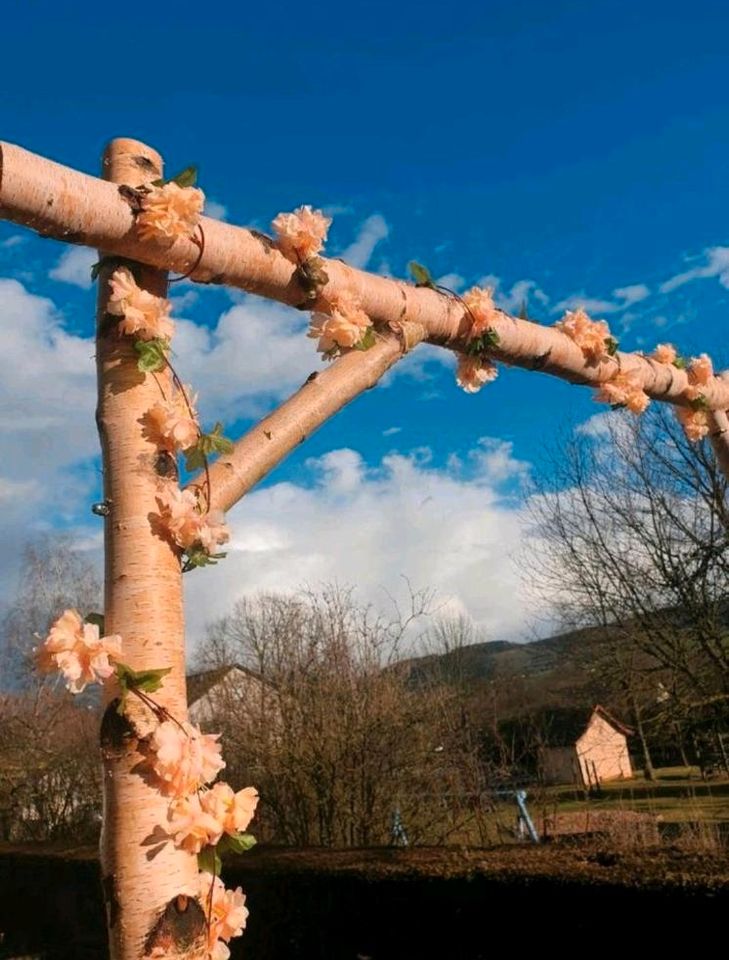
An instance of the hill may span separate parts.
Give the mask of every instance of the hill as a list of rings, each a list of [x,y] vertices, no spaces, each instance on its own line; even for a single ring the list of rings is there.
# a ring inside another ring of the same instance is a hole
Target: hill
[[[441,682],[464,682],[478,696],[487,694],[495,707],[497,700],[501,719],[546,706],[591,705],[600,695],[600,684],[595,665],[602,655],[608,638],[603,628],[585,628],[522,644],[505,641],[495,641],[473,644],[446,652],[410,658],[400,663],[398,668],[406,670],[408,682],[415,687]]]

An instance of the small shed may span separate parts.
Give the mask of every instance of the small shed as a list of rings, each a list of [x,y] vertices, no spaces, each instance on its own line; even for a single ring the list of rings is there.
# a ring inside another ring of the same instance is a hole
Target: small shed
[[[545,719],[544,742],[539,751],[540,774],[543,782],[550,784],[575,783],[587,788],[594,788],[606,781],[632,778],[633,774],[627,742],[632,730],[620,722],[601,706],[597,705],[591,711],[577,710],[560,710],[551,712]]]

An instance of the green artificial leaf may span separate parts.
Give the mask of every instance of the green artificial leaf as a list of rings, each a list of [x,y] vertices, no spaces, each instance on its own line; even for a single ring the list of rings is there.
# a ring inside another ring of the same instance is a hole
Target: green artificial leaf
[[[120,684],[125,690],[136,689],[149,693],[157,692],[162,685],[164,677],[170,673],[172,668],[161,668],[136,671],[124,663],[117,663],[116,674]]]
[[[617,339],[611,336],[604,339],[607,352],[609,356],[614,356],[617,352],[619,345],[619,343]]]
[[[369,326],[360,340],[355,346],[356,349],[362,351],[366,351],[375,345],[376,341],[376,336],[373,328]]]
[[[161,178],[151,182],[151,186],[158,187],[163,187],[169,183],[173,182],[182,188],[190,187],[195,185],[197,181],[197,168],[194,164],[186,168],[174,176],[169,178]]]
[[[85,623],[93,624],[97,626],[99,630],[99,634],[103,636],[105,632],[105,619],[103,614],[93,612],[87,614],[85,618]]]
[[[197,444],[185,451],[185,468],[189,473],[203,468],[205,464],[205,456]]]
[[[488,353],[492,349],[499,345],[500,339],[497,331],[488,328],[481,336],[471,341],[466,348],[466,353],[471,356],[482,356]]]
[[[211,873],[215,876],[220,876],[221,872],[222,864],[216,847],[212,846],[206,846],[198,855],[198,867],[200,871]]]
[[[225,558],[226,554],[224,553],[209,554],[201,547],[193,547],[185,551],[182,572],[184,573],[196,568],[216,564],[218,560]]]
[[[256,845],[257,841],[254,835],[246,833],[240,833],[232,835],[227,835],[222,838],[219,845],[222,852],[229,852],[239,854],[246,852]]]
[[[709,403],[704,395],[700,395],[695,398],[689,401],[689,405],[693,411],[703,410],[709,410]]]
[[[428,268],[421,264],[415,261],[408,262],[408,270],[414,281],[416,286],[421,287],[426,287],[432,289],[436,288],[435,282]]]
[[[140,340],[134,341],[134,349],[139,355],[137,366],[141,373],[152,373],[163,369],[167,362],[166,355],[169,349],[169,340],[162,338],[158,338],[146,341]]]
[[[229,454],[233,449],[233,442],[223,435],[223,425],[218,421],[212,431],[201,435],[194,446],[185,451],[186,465],[186,470],[190,471],[203,468],[206,459],[212,455]]]
[[[196,165],[190,165],[174,177],[173,176],[172,181],[182,188],[191,187],[196,185],[198,171]]]
[[[673,362],[673,366],[679,369],[686,369],[688,365],[687,359],[681,356],[677,356]]]

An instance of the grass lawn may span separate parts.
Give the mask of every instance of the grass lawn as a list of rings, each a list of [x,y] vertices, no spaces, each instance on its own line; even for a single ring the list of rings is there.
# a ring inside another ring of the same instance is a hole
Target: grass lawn
[[[591,809],[620,809],[660,815],[665,822],[698,821],[729,822],[729,777],[718,778],[707,781],[701,780],[698,768],[673,767],[658,769],[656,781],[649,781],[640,776],[628,781],[615,781],[604,784],[599,794],[586,797],[583,791],[574,787],[560,786],[537,788],[530,792],[530,808],[536,812],[542,809],[564,811],[584,810],[588,805]]]

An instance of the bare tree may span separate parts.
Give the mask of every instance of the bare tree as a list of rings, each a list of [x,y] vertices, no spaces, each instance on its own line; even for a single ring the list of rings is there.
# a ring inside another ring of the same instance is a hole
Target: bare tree
[[[267,594],[239,601],[231,614],[211,626],[202,656],[209,667],[237,663],[253,671],[261,682],[242,698],[232,688],[222,702],[214,724],[224,726],[234,778],[258,783],[262,797],[261,822],[273,838],[286,843],[358,846],[391,842],[393,817],[398,812],[411,842],[443,840],[473,815],[464,816],[463,796],[476,797],[482,789],[479,754],[481,744],[454,676],[414,676],[410,661],[399,661],[407,629],[426,612],[427,596],[414,594],[407,615],[388,618],[358,604],[351,590],[329,586],[291,596]]]
[[[44,636],[51,622],[66,608],[75,608],[86,611],[98,610],[101,605],[101,585],[99,571],[83,552],[74,551],[71,539],[63,535],[46,535],[26,544],[18,572],[18,583],[15,595],[6,608],[0,629],[0,659],[3,665],[1,683],[4,688],[34,687],[41,682],[32,666],[32,651],[38,643],[38,636]]]
[[[585,435],[576,437],[553,463],[549,479],[529,500],[534,533],[523,561],[526,575],[568,626],[598,625],[606,629],[599,671],[604,687],[612,684],[628,707],[640,739],[648,774],[652,768],[646,730],[646,714],[661,714],[675,724],[699,704],[726,704],[729,693],[729,639],[727,633],[727,575],[729,571],[729,522],[726,481],[706,447],[690,445],[674,422],[661,413],[640,420],[609,417],[598,445]]]

